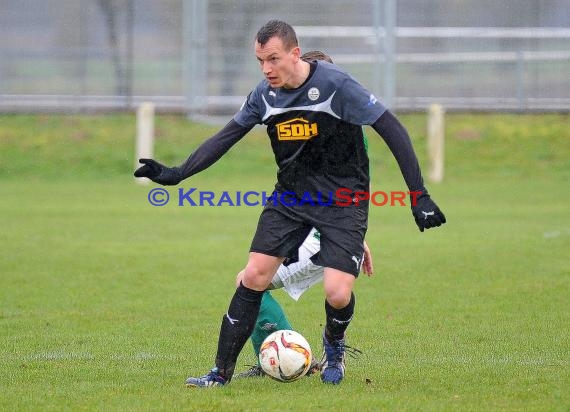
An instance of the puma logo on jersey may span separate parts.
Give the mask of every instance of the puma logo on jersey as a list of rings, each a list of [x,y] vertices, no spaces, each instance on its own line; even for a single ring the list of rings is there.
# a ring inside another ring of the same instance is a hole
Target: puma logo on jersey
[[[434,211],[428,212],[422,211],[423,215],[424,215],[424,219],[427,219],[428,216],[432,216],[436,213]]]
[[[317,123],[311,123],[307,120],[302,118],[296,118],[280,123],[276,125],[278,139],[283,141],[302,140],[308,140],[318,134],[318,128]]]

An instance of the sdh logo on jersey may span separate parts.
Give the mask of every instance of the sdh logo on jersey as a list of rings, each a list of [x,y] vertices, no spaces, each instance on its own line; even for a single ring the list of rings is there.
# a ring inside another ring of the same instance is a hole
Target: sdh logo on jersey
[[[318,128],[317,123],[311,123],[307,120],[302,118],[296,118],[280,123],[276,125],[278,139],[283,141],[300,140],[308,140],[318,134]]]

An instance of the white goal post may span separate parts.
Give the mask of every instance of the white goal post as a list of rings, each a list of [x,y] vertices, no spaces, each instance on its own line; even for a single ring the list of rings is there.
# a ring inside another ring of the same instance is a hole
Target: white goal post
[[[137,110],[136,126],[135,161],[135,169],[141,166],[138,161],[139,158],[153,158],[154,152],[154,118],[155,108],[153,103],[146,102],[141,104]],[[142,184],[147,184],[151,181],[146,178],[135,178],[135,181]]]
[[[427,134],[427,148],[429,165],[428,174],[427,176],[429,181],[436,183],[442,182],[444,177],[444,161],[445,139],[445,131],[444,110],[442,106],[438,104],[431,104],[428,111]]]

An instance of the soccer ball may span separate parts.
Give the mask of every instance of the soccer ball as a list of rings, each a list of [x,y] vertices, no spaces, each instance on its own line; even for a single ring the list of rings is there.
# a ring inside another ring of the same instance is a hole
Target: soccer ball
[[[279,330],[268,336],[263,342],[260,349],[259,358],[260,366],[266,374],[275,379],[282,382],[292,382],[304,376],[310,367],[312,358],[312,352],[309,344],[305,338],[297,332],[290,330]]]

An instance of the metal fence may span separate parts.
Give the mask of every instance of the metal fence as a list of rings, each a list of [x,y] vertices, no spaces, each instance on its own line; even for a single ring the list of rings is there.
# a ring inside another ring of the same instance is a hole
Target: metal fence
[[[159,110],[188,111],[194,113],[223,113],[235,111],[261,77],[253,52],[253,38],[259,27],[269,19],[278,18],[288,21],[296,28],[303,51],[322,49],[394,109],[423,110],[431,103],[440,103],[450,110],[570,110],[570,3],[566,0],[513,0],[500,2],[487,0],[326,0],[274,2],[249,0],[212,0],[0,0],[0,111],[67,111],[129,109],[144,101],[153,101]]]

